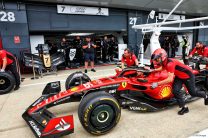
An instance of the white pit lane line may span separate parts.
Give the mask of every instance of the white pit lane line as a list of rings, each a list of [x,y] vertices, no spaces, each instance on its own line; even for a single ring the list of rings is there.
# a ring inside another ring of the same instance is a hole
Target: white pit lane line
[[[206,129],[197,133],[192,136],[188,137],[189,138],[208,138],[208,129]]]
[[[40,85],[45,85],[49,83],[50,82],[45,82],[41,83],[34,83],[25,85],[21,85],[21,87],[26,87]],[[92,77],[92,81],[94,79],[98,79],[102,77],[108,77],[114,75],[112,74],[106,74],[105,76],[103,75],[97,75]],[[64,82],[67,80],[59,80],[58,81]],[[53,82],[52,80],[51,82]],[[68,75],[68,74],[67,73],[67,75]],[[54,77],[55,77],[55,76],[54,75]]]
[[[48,76],[50,75],[44,77],[50,78],[55,77],[68,76],[72,73],[79,71],[84,72],[84,68],[83,70],[74,70],[74,72],[71,72],[66,74],[62,74],[58,75],[60,74],[56,75],[54,75]],[[111,71],[115,73],[115,68],[111,69],[107,69],[101,70],[96,70],[96,72],[107,72]],[[91,72],[88,68],[88,73],[87,74],[88,76],[92,74],[90,73],[94,73],[95,72]],[[26,80],[30,80],[30,78],[25,78],[24,81]],[[40,77],[40,76],[39,75],[39,77]],[[44,82],[44,84],[45,84],[45,83]]]

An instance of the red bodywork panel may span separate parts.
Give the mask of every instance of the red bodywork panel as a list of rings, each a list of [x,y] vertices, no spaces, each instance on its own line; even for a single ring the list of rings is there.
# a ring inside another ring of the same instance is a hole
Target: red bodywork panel
[[[109,86],[117,84],[119,84],[117,91],[128,90],[141,92],[145,93],[154,99],[160,100],[172,98],[173,97],[172,90],[172,83],[169,83],[158,87],[154,89],[151,88],[151,84],[154,82],[157,82],[165,79],[169,76],[166,70],[164,70],[160,72],[153,72],[147,76],[142,75],[134,77],[128,77],[130,78],[124,77],[137,72],[135,71],[129,71],[125,73],[123,77],[118,77],[118,71],[116,76],[109,77],[103,78],[89,82],[86,83],[75,87],[71,89],[61,92],[44,100],[35,106],[28,110],[28,114],[31,114],[49,104],[64,98],[72,95],[75,93],[79,93],[84,91],[88,91],[94,89],[99,89],[102,87]],[[144,90],[139,90],[136,88],[134,88],[138,86],[142,86],[147,88]],[[140,79],[147,80],[147,82],[141,82],[136,79]]]
[[[60,104],[67,102],[72,102],[67,100],[73,100],[78,101],[82,98],[84,92],[84,94],[90,91],[103,91],[103,90],[112,94],[116,97],[120,95],[120,97],[125,96],[126,93],[129,94],[135,93],[136,96],[141,93],[147,95],[153,99],[161,101],[166,100],[173,98],[172,89],[172,82],[157,87],[153,89],[151,87],[152,83],[162,81],[168,77],[168,73],[165,69],[159,72],[146,72],[141,70],[133,69],[125,70],[121,72],[117,71],[117,73],[115,76],[107,77],[85,83],[74,87],[66,91],[60,92],[60,82],[54,82],[48,83],[43,91],[43,95],[38,99],[27,109],[25,113],[23,113],[23,117],[37,137],[42,138],[49,137],[53,137],[51,136],[57,137],[69,134],[74,132],[74,124],[72,115],[61,117],[56,117],[51,113],[47,109],[47,108]],[[150,105],[146,105],[141,102],[139,104],[141,111],[146,111],[148,108],[155,111],[157,107],[153,107]],[[192,71],[195,75],[199,73],[198,71]],[[80,99],[76,99],[76,94],[78,94]],[[58,91],[53,92],[54,89]],[[49,95],[52,93],[53,96]],[[143,71],[143,75],[141,72]],[[134,105],[131,106],[134,107]]]
[[[41,137],[42,137],[46,136],[50,134],[50,135],[54,135],[61,132],[66,131],[74,131],[74,127],[73,116],[71,115],[67,116],[66,116],[54,118],[50,120],[47,124],[46,128],[43,131],[41,135]]]
[[[87,91],[93,89],[99,88],[103,86],[107,86],[116,84],[120,83],[124,81],[129,81],[129,79],[125,78],[113,78],[109,77],[111,78],[103,78],[96,80],[91,81],[73,88],[62,92],[60,92],[57,94],[46,99],[39,103],[35,106],[28,110],[28,114],[31,114],[36,111],[40,109],[49,104],[64,98],[72,95],[75,93],[79,93],[85,91]]]

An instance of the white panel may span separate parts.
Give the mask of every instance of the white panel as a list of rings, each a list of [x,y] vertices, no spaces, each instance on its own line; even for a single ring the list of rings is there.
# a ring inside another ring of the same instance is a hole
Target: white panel
[[[95,15],[99,15],[108,16],[109,14],[108,8],[92,7],[80,6],[64,5],[57,5],[57,13],[66,14],[80,14]]]
[[[35,48],[36,46],[37,48],[38,44],[44,44],[44,36],[42,35],[31,35],[30,38],[31,52],[33,54],[37,54],[38,52]]]

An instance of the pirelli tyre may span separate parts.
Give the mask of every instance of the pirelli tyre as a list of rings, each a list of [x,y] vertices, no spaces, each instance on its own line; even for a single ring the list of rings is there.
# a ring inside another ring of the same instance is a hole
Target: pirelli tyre
[[[0,95],[3,94],[9,93],[14,87],[15,83],[15,79],[13,75],[11,74],[13,73],[7,72],[0,72]]]
[[[71,74],[70,74],[66,80],[65,85],[66,90],[67,90],[75,86],[77,86],[84,83],[91,81],[91,79],[85,74],[81,72],[76,72]]]
[[[94,92],[87,95],[82,99],[78,109],[78,113],[79,119],[81,123],[85,130],[92,134],[97,135],[102,135],[109,132],[111,130],[116,126],[120,119],[121,113],[121,109],[117,101],[114,97],[109,94],[105,92]]]

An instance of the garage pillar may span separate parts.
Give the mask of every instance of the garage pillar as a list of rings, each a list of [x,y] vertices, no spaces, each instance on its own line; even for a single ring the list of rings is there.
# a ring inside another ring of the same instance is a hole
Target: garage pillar
[[[127,26],[128,30],[128,48],[130,48],[137,56],[139,52],[139,47],[142,41],[142,35],[141,30],[137,30],[133,29],[132,28],[133,25],[137,25],[142,23],[142,14],[137,11],[129,11],[128,14],[128,28]]]

